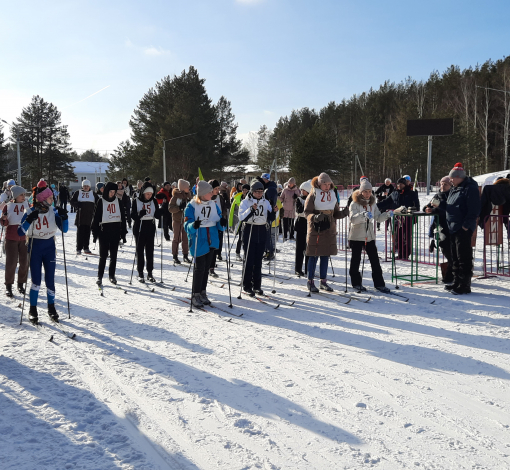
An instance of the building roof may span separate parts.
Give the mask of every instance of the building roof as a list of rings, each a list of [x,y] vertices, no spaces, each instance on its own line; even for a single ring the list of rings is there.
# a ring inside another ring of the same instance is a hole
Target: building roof
[[[91,162],[79,161],[70,162],[72,167],[75,173],[105,173],[108,167],[108,162]]]

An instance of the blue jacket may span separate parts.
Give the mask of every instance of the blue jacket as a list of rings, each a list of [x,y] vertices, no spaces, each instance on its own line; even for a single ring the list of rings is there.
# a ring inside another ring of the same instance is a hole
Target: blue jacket
[[[476,221],[480,213],[481,207],[480,196],[477,182],[470,177],[466,177],[462,183],[457,187],[452,187],[449,194],[446,205],[446,216],[450,233],[453,234],[459,231],[463,227],[474,232],[476,229]]]
[[[198,232],[198,244],[196,250],[196,256],[198,257],[209,253],[211,248],[219,249],[219,237],[218,230],[224,230],[219,221],[215,226],[209,228],[209,236],[211,243],[209,244],[207,233],[207,228],[199,227]],[[188,239],[190,248],[190,252],[193,257],[195,256],[195,243],[197,236],[197,231],[193,226],[195,219],[195,213],[190,201],[187,205],[184,212],[184,227],[188,236]],[[222,216],[221,211],[215,203],[215,206],[220,217]]]

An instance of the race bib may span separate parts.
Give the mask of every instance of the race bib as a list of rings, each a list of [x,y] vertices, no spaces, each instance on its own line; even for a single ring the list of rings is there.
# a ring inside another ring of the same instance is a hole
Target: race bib
[[[115,201],[109,202],[102,198],[103,207],[102,220],[101,224],[108,223],[117,222],[121,222],[122,219],[120,210],[120,206],[117,198],[114,198]]]
[[[336,196],[334,190],[323,191],[319,189],[315,189],[315,209],[322,211],[329,210],[333,210],[337,202]]]
[[[79,190],[78,199],[79,202],[90,202],[94,203],[95,201],[92,191],[87,191]]]
[[[56,224],[55,215],[51,207],[47,213],[39,213],[38,219],[33,222],[31,226],[31,234],[34,238],[43,239],[48,239],[54,237],[56,233],[58,228]]]
[[[196,220],[199,218],[202,222],[200,227],[211,227],[215,226],[220,219],[219,215],[216,208],[217,207],[214,201],[210,200],[199,204],[195,201],[192,203],[194,207],[195,219]]]
[[[146,215],[141,218],[141,220],[150,220],[154,219],[155,206],[152,200],[148,202],[143,202],[138,199],[137,200],[137,211],[139,212],[144,209],[146,210]]]
[[[7,204],[6,208],[7,212],[6,214],[9,225],[19,225],[21,222],[23,216],[27,210],[29,206],[26,201],[22,203],[16,203],[12,202]]]

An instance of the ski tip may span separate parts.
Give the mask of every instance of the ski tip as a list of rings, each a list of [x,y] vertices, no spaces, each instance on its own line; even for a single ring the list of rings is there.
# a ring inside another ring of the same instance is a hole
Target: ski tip
[[[53,342],[53,338],[54,339],[52,334],[49,339],[50,342]]]
[[[371,296],[369,296],[365,303],[369,302],[371,300]]]
[[[350,299],[345,303],[345,305],[349,304],[352,300],[352,298],[348,298]]]
[[[233,320],[231,318],[227,320],[227,322],[231,322]]]
[[[434,299],[431,303],[430,301],[430,304],[435,304],[435,300]]]
[[[75,339],[76,338],[76,334],[74,332],[71,337],[70,335],[71,340],[72,339]]]
[[[294,305],[295,301],[292,301],[290,305],[288,306],[290,306]]]
[[[274,309],[278,309],[280,306],[280,304],[279,304],[275,306]]]

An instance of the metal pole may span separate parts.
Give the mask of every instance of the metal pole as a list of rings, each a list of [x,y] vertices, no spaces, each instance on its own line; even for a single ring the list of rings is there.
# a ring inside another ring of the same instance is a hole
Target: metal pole
[[[164,141],[163,152],[163,175],[164,177],[163,181],[165,182],[167,181],[166,176],[166,141]]]
[[[431,168],[432,148],[432,136],[428,135],[428,150],[427,171],[427,183],[426,181],[427,189],[427,193],[426,191],[427,197],[430,193],[431,173]]]
[[[21,170],[20,155],[19,136],[19,129],[17,129],[17,135],[16,139],[17,143],[17,154],[18,174],[18,182],[17,182],[20,187],[22,187],[21,176]]]

